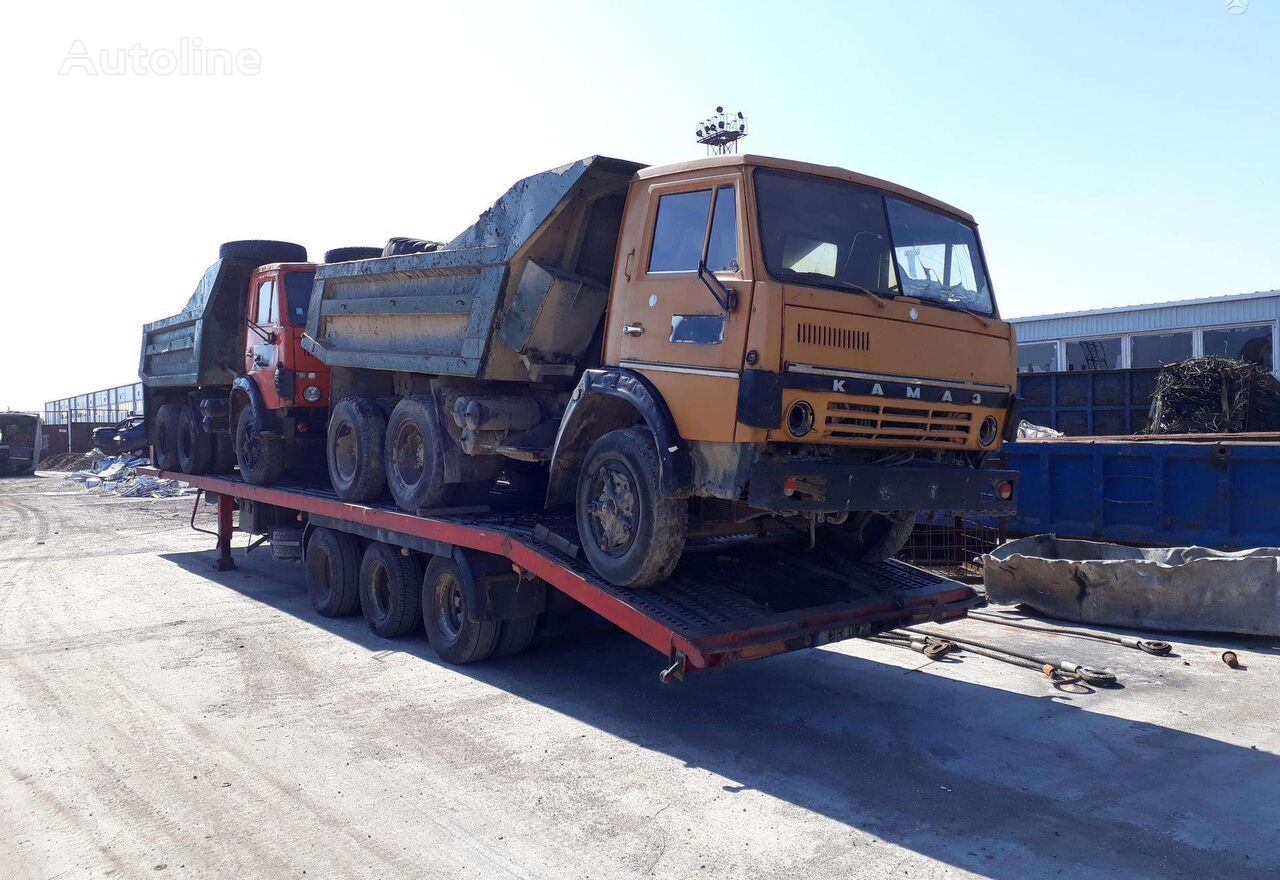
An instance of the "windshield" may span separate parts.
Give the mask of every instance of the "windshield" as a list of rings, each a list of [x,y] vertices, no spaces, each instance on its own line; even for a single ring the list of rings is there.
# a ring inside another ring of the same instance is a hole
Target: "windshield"
[[[314,277],[314,271],[296,271],[285,274],[285,286],[288,316],[288,323],[300,327],[305,325]]]
[[[761,168],[755,174],[764,260],[769,273],[775,278],[847,290],[914,297],[951,307],[992,315],[994,308],[974,228],[945,214],[856,184],[826,178]]]

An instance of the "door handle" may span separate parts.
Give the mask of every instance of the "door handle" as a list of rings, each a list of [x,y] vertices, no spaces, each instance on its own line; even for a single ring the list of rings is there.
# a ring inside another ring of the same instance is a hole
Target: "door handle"
[[[644,328],[642,324],[638,323],[633,323],[631,324],[625,324],[622,329],[622,331],[625,335],[634,336],[639,336],[644,332]]]

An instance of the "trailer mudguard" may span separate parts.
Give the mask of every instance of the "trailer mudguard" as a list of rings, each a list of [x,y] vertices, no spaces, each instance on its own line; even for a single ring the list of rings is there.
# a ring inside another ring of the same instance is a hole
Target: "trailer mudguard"
[[[464,604],[468,618],[474,620],[503,620],[527,617],[545,611],[546,597],[546,585],[537,579],[522,578],[513,571],[511,561],[505,557],[463,548],[455,545],[451,554],[461,573],[461,589],[467,595]]]
[[[585,422],[601,398],[623,402],[638,415],[654,436],[659,460],[659,485],[664,492],[677,497],[688,493],[692,486],[692,459],[668,407],[657,388],[639,372],[619,367],[586,370],[574,392],[562,418],[552,457],[548,505],[566,500],[566,482],[576,471],[589,446],[583,442]],[[606,430],[635,423],[635,419],[623,419],[613,426],[606,418],[589,437],[593,440]]]

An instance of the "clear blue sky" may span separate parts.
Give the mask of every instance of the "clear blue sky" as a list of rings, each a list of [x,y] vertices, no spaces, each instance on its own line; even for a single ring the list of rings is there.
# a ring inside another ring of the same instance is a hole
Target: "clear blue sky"
[[[1274,3],[1255,0],[1243,15],[1228,14],[1223,0],[1164,2],[979,2],[532,4],[485,3],[483,14],[446,3],[362,4],[359,9],[227,1],[216,8],[145,2],[117,5],[74,1],[31,6],[0,37],[0,72],[12,86],[2,97],[13,135],[6,144],[6,206],[0,226],[10,260],[0,333],[0,407],[38,408],[44,400],[133,380],[141,324],[178,310],[222,239],[253,237],[293,238],[313,249],[378,242],[393,234],[451,238],[516,178],[594,152],[658,163],[699,155],[693,125],[718,103],[750,114],[749,151],[851,167],[914,187],[966,209],[979,220],[998,297],[1007,316],[1278,288],[1277,158],[1280,154],[1280,16]],[[91,52],[132,46],[173,47],[185,36],[207,46],[258,51],[262,70],[251,77],[57,75],[74,39]],[[58,321],[56,340],[31,330]]]

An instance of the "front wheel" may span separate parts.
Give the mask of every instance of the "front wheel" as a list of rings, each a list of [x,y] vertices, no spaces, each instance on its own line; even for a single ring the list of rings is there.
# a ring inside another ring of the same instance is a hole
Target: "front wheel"
[[[609,432],[598,439],[589,450],[579,476],[576,500],[576,515],[582,551],[595,571],[615,585],[626,587],[645,587],[668,578],[683,554],[688,522],[688,499],[667,497],[659,486],[659,464],[655,439],[645,428],[633,427]]]
[[[235,449],[237,463],[242,477],[246,482],[256,485],[270,485],[277,482],[284,475],[286,461],[283,439],[264,436],[250,406],[246,405],[241,412],[237,422]]]
[[[897,511],[887,514],[870,512],[852,513],[842,525],[824,525],[820,532],[819,542],[850,560],[865,563],[878,563],[896,557],[906,544],[914,529],[915,513],[910,511]]]

